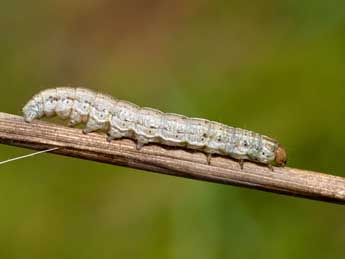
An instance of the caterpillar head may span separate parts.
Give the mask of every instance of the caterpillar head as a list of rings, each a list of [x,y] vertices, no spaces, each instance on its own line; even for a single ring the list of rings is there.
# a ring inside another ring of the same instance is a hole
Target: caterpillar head
[[[274,143],[270,142],[266,142],[258,152],[256,156],[258,162],[266,164],[270,164],[275,158],[274,147]]]
[[[285,165],[287,162],[287,154],[284,148],[283,148],[280,144],[275,152],[275,163],[280,166],[285,166]]]
[[[24,106],[22,112],[23,110],[24,119],[26,122],[30,122],[37,118],[39,118],[43,116],[43,104],[42,99],[40,95],[36,95]]]

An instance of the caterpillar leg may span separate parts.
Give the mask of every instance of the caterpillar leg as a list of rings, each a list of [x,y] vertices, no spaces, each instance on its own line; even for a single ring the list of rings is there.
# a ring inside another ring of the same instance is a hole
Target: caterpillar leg
[[[241,170],[243,170],[244,164],[244,159],[241,159],[238,161],[240,166]]]
[[[90,129],[90,128],[85,128],[82,130],[83,134],[87,134],[92,132],[95,131]]]
[[[207,164],[210,165],[211,163],[212,155],[213,154],[209,153],[207,155]]]
[[[136,139],[136,149],[139,150],[144,146],[144,145],[149,143],[149,140],[146,138],[142,136],[137,136]]]
[[[67,126],[70,127],[74,126],[82,122],[82,120],[81,115],[77,112],[73,110],[70,116],[70,120],[68,122]]]
[[[73,120],[69,120],[67,124],[68,127],[72,127],[80,123],[78,122]]]
[[[274,170],[273,166],[271,165],[273,164],[269,164],[267,165],[269,169],[273,172]]]
[[[98,123],[94,120],[93,119],[89,119],[87,122],[86,126],[83,130],[83,133],[86,134],[91,133],[91,132],[99,130],[103,128],[103,125]]]
[[[122,133],[118,130],[114,128],[112,128],[107,132],[107,136],[106,140],[109,142],[110,142],[114,139],[118,139],[124,137],[124,134]]]

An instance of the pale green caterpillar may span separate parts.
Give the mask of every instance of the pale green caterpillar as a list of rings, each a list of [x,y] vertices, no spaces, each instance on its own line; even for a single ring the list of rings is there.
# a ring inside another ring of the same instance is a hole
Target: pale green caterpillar
[[[203,151],[208,155],[208,163],[212,154],[217,154],[230,157],[239,160],[242,168],[244,159],[265,164],[271,167],[273,163],[283,167],[288,159],[283,147],[275,140],[269,137],[243,129],[231,127],[220,123],[197,118],[189,118],[178,114],[164,113],[158,110],[144,107],[143,108],[129,102],[118,100],[106,95],[82,88],[74,88],[60,87],[45,90],[34,96],[23,108],[24,117],[26,122],[30,122],[34,119],[43,117],[56,115],[63,119],[69,119],[68,125],[72,126],[81,123],[86,123],[84,133],[100,130],[108,134],[107,140],[123,138],[130,138],[136,140],[138,149],[149,143],[157,143],[170,146],[174,146]]]

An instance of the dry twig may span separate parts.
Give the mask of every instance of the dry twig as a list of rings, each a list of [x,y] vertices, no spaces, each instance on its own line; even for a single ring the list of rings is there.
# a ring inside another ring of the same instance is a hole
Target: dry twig
[[[206,155],[200,152],[191,152],[180,149],[172,149],[157,145],[146,145],[140,151],[136,150],[135,143],[131,140],[125,139],[107,142],[104,135],[97,133],[93,133],[86,135],[82,134],[80,129],[70,128],[41,121],[36,121],[30,124],[24,122],[22,117],[4,113],[0,113],[0,143],[40,150],[55,147],[60,147],[60,149],[52,151],[53,153],[106,163],[125,166],[150,171],[177,176],[226,184],[235,185],[312,199],[345,204],[345,178],[309,171],[285,167],[281,168],[275,167],[273,173],[268,167],[246,162],[242,171],[237,161],[222,157],[213,157],[210,165],[208,165]]]

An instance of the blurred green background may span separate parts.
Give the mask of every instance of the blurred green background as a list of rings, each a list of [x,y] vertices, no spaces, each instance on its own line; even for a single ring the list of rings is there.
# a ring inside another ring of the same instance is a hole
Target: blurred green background
[[[252,130],[277,138],[287,149],[289,156],[289,166],[325,172],[345,176],[344,154],[345,150],[345,2],[340,0],[235,1],[157,0],[137,1],[85,0],[33,1],[3,0],[0,11],[0,71],[1,111],[18,114],[25,103],[35,93],[45,88],[65,85],[83,86],[143,105],[195,117],[201,117]],[[344,258],[345,246],[345,210],[343,206],[295,198],[252,190],[178,178],[48,154],[0,166],[0,258],[179,258]],[[29,153],[29,150],[0,145],[0,160]]]

